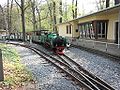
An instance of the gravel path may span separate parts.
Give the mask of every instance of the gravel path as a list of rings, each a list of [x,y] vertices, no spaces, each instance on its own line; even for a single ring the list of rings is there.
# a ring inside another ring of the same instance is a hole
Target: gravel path
[[[77,85],[69,78],[67,78],[65,74],[61,73],[60,70],[56,69],[57,68],[53,66],[47,62],[42,58],[34,52],[30,50],[23,47],[17,46],[13,46],[13,48],[14,48],[19,52],[20,56],[22,59],[22,61],[21,62],[26,65],[26,66],[34,75],[37,81],[37,82],[36,86],[34,90],[80,90],[81,88]]]
[[[69,48],[69,50],[66,50],[65,53],[67,55],[73,59],[77,62],[84,68],[89,71],[98,76],[113,86],[116,90],[120,90],[120,61],[117,61],[102,57],[88,52],[80,50],[81,49],[73,48]]]

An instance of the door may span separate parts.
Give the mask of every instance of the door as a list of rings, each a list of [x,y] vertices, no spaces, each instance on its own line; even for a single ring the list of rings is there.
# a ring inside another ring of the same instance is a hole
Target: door
[[[101,21],[97,22],[97,31],[98,39],[107,39],[107,21]]]
[[[118,43],[118,22],[115,22],[115,43],[119,44]]]

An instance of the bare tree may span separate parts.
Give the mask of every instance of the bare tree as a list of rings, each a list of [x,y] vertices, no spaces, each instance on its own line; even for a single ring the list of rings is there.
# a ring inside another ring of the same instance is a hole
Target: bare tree
[[[73,20],[75,18],[74,11],[74,0],[72,0],[72,8]]]
[[[6,29],[8,30],[7,35],[8,33],[8,37],[10,40],[11,30],[12,25],[11,18],[12,14],[11,16],[12,12],[13,0],[9,1],[11,0],[7,0],[7,17],[6,15],[7,19],[7,24]],[[10,4],[11,4],[11,5],[10,6]]]
[[[35,4],[35,0],[29,0],[31,1],[32,13],[33,17],[32,21],[33,25],[33,29],[35,32],[36,28],[36,20],[35,11],[36,7]]]
[[[104,8],[105,0],[96,0],[97,9],[100,10]]]
[[[2,21],[1,19],[2,23],[0,22],[2,24],[0,28],[2,28],[3,30],[3,28],[7,30],[6,27],[7,29],[8,25],[6,17],[5,12],[2,6],[0,5],[1,16],[4,16],[0,18],[2,19]],[[4,24],[5,24],[5,25],[4,26]]]
[[[12,12],[13,4],[13,0],[11,0],[10,12],[10,30],[12,26]]]
[[[47,8],[48,10],[46,10],[46,7],[45,8],[46,5],[45,3],[45,6],[43,6],[42,5],[42,1],[43,3],[47,2],[47,6],[48,6],[48,4],[47,0],[45,1],[43,1],[41,0],[39,4],[40,5],[36,5],[36,11],[38,15],[38,21],[37,19],[38,25],[40,31],[42,27],[42,21],[48,18],[49,11],[49,8]],[[43,16],[41,15],[42,11],[46,11],[45,13],[47,13]]]
[[[51,24],[50,22],[50,28],[52,28],[53,24],[53,17],[52,12],[53,6],[52,8],[52,3],[49,3],[48,0],[46,0],[47,2],[48,9],[49,11],[50,20]]]
[[[68,12],[67,8],[68,10],[67,3],[66,1],[64,7],[65,8],[64,13],[65,11],[65,21],[69,20],[68,19],[68,15],[67,10]]]
[[[110,0],[98,0],[100,1],[96,0],[96,4],[99,11],[100,10],[104,8],[104,5],[106,9],[108,7],[110,6]],[[120,3],[120,0],[114,0],[115,4],[114,2],[115,5]],[[105,5],[103,4],[107,4]]]
[[[45,1],[47,1],[47,5],[49,10],[49,13],[51,21],[50,26],[53,26],[50,28],[53,28],[53,31],[57,33],[57,27],[56,26],[57,22],[56,15],[57,15],[56,10],[56,2],[53,0],[50,2],[47,0]]]
[[[60,16],[59,23],[62,23],[62,15],[63,17],[62,12],[62,0],[60,0],[59,5],[59,10]]]
[[[56,27],[57,22],[56,19],[56,4],[54,0],[53,2],[53,31],[57,32]]]
[[[75,18],[77,18],[77,0],[76,0],[75,9]]]
[[[7,16],[7,22],[6,29],[8,30],[7,35],[8,33],[8,39],[10,39],[11,32],[12,26],[11,17],[12,19],[12,10],[13,4],[13,0],[7,0],[7,13],[6,18]]]
[[[72,9],[73,19],[76,18],[77,18],[77,0],[74,2],[74,0],[72,0]],[[75,3],[75,4],[74,5],[74,3]]]
[[[39,27],[38,25],[40,31],[41,29],[41,17],[39,8],[36,6],[36,10],[38,15],[38,20],[39,24],[38,22]]]
[[[9,36],[10,38],[10,34],[9,25],[9,0],[7,0],[7,17],[6,15],[7,19],[7,27],[6,25],[7,35],[9,32]]]
[[[29,5],[29,3],[25,8],[25,0],[21,0],[21,4],[20,4],[15,0],[16,3],[19,7],[21,11],[21,15],[22,25],[23,39],[24,42],[26,39],[26,38],[25,35],[26,37],[25,31],[26,33],[25,26],[25,11]]]

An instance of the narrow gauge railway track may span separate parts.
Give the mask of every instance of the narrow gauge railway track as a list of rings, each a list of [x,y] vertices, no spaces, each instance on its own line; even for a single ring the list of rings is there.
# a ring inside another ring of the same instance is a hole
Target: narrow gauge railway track
[[[74,74],[74,70],[70,68],[64,67],[67,65],[63,65],[63,63],[59,60],[50,55],[45,53],[45,52],[35,48],[29,48],[31,49],[44,58],[48,61],[53,64],[60,69],[66,73],[73,78],[84,88],[86,89],[84,90],[95,90],[92,88],[82,80],[82,77],[81,79],[75,75]],[[72,70],[73,70],[73,71],[72,72]]]
[[[53,56],[49,54],[48,54],[41,50],[34,47],[33,47],[26,45],[21,45],[22,46],[30,49],[34,51],[38,54],[44,58],[48,61],[55,65],[56,66],[61,69],[76,80],[78,83],[79,81],[79,84],[84,86],[85,87],[89,90],[115,90],[115,89],[109,86],[109,85],[102,81],[98,78],[94,76],[87,72],[86,73],[84,69],[79,66],[81,65],[79,65],[67,56],[65,55],[61,57],[62,56],[57,55]],[[13,44],[15,45],[19,45],[20,44]],[[71,64],[72,62],[72,66]],[[58,58],[55,58],[56,57]]]
[[[62,57],[69,59],[70,63],[69,61],[68,63],[66,59],[64,59],[59,55],[53,55],[55,56],[47,54],[45,52],[38,49],[34,48],[35,50],[39,50],[34,52],[36,52],[46,59],[48,60],[58,67],[63,70],[71,76],[73,77],[78,81],[80,82],[78,83],[81,83],[91,90],[116,90],[108,84],[103,81],[95,76],[91,75],[90,73],[86,71],[82,68],[81,69],[80,65],[75,62],[67,56],[65,55]],[[71,62],[73,63],[71,66],[70,62]]]
[[[59,58],[68,65],[79,73],[81,74],[90,81],[92,81],[90,82],[94,84],[98,87],[99,87],[100,90],[116,90],[108,84],[108,83],[96,76],[86,70],[82,67],[76,62],[67,56],[68,55],[64,55],[62,56],[58,55]]]

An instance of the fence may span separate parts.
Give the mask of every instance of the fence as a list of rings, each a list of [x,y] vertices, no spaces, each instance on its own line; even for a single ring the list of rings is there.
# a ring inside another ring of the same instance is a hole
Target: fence
[[[79,39],[72,38],[68,38],[71,43],[72,44],[76,45],[80,46],[78,45],[85,47],[92,48],[98,50],[105,51],[103,52],[108,52],[112,54],[119,55],[120,57],[120,45],[118,44],[106,42],[93,40]]]

